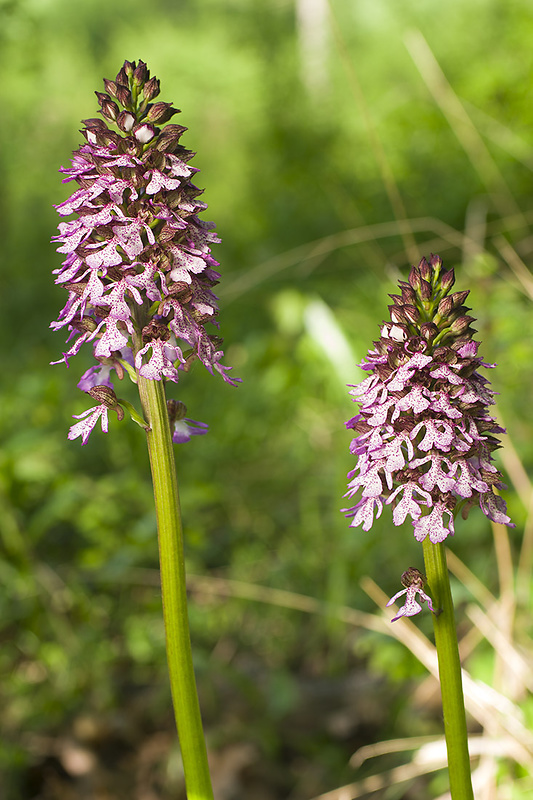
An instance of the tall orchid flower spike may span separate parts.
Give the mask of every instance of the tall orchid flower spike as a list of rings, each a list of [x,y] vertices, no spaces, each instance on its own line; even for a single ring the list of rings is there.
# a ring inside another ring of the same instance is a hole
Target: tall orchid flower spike
[[[440,257],[433,255],[412,268],[407,281],[399,281],[400,294],[391,296],[390,319],[382,323],[380,336],[360,366],[368,376],[350,391],[359,406],[359,413],[345,424],[357,434],[351,444],[351,453],[357,457],[357,466],[349,473],[348,498],[355,498],[355,504],[344,510],[353,525],[368,531],[387,505],[391,505],[394,525],[400,526],[409,516],[412,522],[415,539],[423,545],[425,568],[430,595],[424,591],[425,575],[412,567],[401,576],[404,587],[386,605],[405,595],[407,600],[394,619],[418,614],[424,601],[434,613],[433,624],[438,658],[452,800],[473,800],[465,711],[454,610],[443,542],[454,533],[454,518],[460,510],[465,520],[470,508],[476,504],[491,521],[514,527],[508,515],[505,502],[496,491],[506,488],[491,455],[499,447],[498,435],[505,432],[488,412],[495,396],[488,381],[478,369],[495,367],[481,360],[465,301],[469,291],[451,292],[455,279],[453,270],[444,271]]]
[[[393,304],[389,306],[390,320],[382,323],[380,335],[361,366],[369,375],[350,392],[360,407],[359,413],[345,424],[357,434],[351,445],[351,452],[358,457],[357,467],[349,474],[348,498],[359,496],[358,501],[345,511],[353,526],[362,525],[365,531],[372,527],[375,511],[380,515],[384,504],[393,506],[393,523],[399,526],[410,516],[417,541],[441,542],[454,533],[454,517],[459,510],[466,516],[471,506],[479,505],[483,513],[492,521],[512,526],[504,501],[494,490],[506,488],[501,475],[492,462],[492,453],[499,445],[497,435],[505,432],[488,413],[494,394],[486,378],[478,371],[480,367],[494,368],[478,356],[478,343],[473,338],[472,318],[464,304],[468,291],[450,293],[455,280],[453,270],[443,271],[441,258],[434,256],[411,269],[408,282],[400,281],[400,295],[392,295]]]
[[[179,143],[185,127],[167,122],[179,111],[167,102],[152,102],[159,94],[159,81],[150,75],[145,63],[126,62],[114,80],[104,80],[106,92],[96,92],[102,118],[85,119],[83,133],[86,141],[73,155],[70,167],[61,169],[65,182],[74,182],[79,186],[69,198],[55,207],[61,217],[74,217],[59,224],[59,234],[53,238],[65,259],[61,268],[55,270],[56,282],[68,291],[67,301],[52,329],[67,328],[69,345],[59,362],[67,363],[86,343],[92,347],[97,364],[85,373],[80,388],[86,390],[94,373],[101,372],[99,383],[114,388],[109,375],[112,368],[120,380],[124,376],[123,364],[135,366],[137,373],[151,380],[176,382],[196,358],[212,373],[216,370],[227,383],[234,385],[239,381],[228,376],[229,368],[222,365],[221,339],[216,331],[218,307],[213,288],[220,278],[210,247],[219,241],[212,224],[198,217],[208,206],[198,199],[201,192],[192,181],[198,169],[189,165],[194,154]]]
[[[170,103],[153,101],[159,94],[159,81],[150,75],[145,63],[125,61],[115,80],[104,80],[105,92],[96,92],[102,117],[85,120],[84,142],[74,154],[64,182],[76,182],[78,189],[56,208],[61,216],[72,218],[59,223],[58,250],[66,259],[56,273],[56,283],[68,290],[67,302],[51,328],[68,330],[67,346],[60,361],[67,365],[83,346],[91,346],[96,363],[80,377],[78,387],[99,403],[78,415],[67,437],[86,443],[98,421],[107,433],[109,409],[115,412],[120,422],[127,413],[146,433],[153,482],[159,545],[162,601],[171,692],[184,769],[187,797],[202,800],[213,798],[193,664],[188,617],[183,536],[173,445],[207,432],[207,424],[187,418],[184,403],[166,399],[165,383],[177,383],[195,359],[234,387],[238,381],[221,362],[223,356],[217,323],[218,305],[213,289],[220,277],[210,246],[218,242],[213,225],[199,218],[206,207],[193,180],[198,170],[189,164],[194,154],[179,143],[185,127],[167,122],[178,112]],[[113,381],[127,377],[138,387],[142,414],[128,400],[116,397]]]

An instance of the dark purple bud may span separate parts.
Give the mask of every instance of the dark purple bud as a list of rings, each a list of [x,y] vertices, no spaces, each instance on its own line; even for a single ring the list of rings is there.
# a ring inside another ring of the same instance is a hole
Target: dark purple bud
[[[101,107],[102,114],[108,119],[115,121],[117,117],[120,112],[119,108],[115,102],[105,93],[95,92]]]
[[[432,292],[430,283],[428,283],[425,279],[421,279],[419,293],[423,301],[427,301],[430,300]]]
[[[145,84],[143,88],[143,93],[144,99],[148,102],[158,96],[160,92],[160,81],[155,77],[151,77]]]
[[[418,267],[422,279],[430,283],[433,275],[433,271],[424,256],[419,263]]]
[[[138,66],[134,69],[133,76],[133,84],[140,87],[148,80],[149,76],[149,72],[145,62],[139,60]]]
[[[418,310],[415,306],[407,304],[403,306],[403,310],[406,320],[412,324],[417,324],[419,320],[420,315]]]
[[[162,124],[169,121],[176,113],[180,113],[179,109],[174,108],[171,103],[159,102],[149,107],[144,121]]]
[[[410,284],[412,288],[416,292],[420,291],[420,287],[421,279],[420,272],[417,268],[413,266],[410,271],[409,277],[408,279]]]
[[[108,79],[104,79],[104,85],[107,93],[111,95],[112,97],[116,97],[117,95],[117,83],[114,81]]]
[[[471,322],[475,321],[473,317],[467,315],[463,315],[454,320],[450,326],[450,331],[456,335],[460,335],[464,333],[468,329]]]
[[[127,87],[117,84],[117,98],[121,105],[125,107],[131,107],[132,103],[132,96],[130,91]]]
[[[453,307],[456,308],[462,305],[471,291],[467,290],[465,291],[456,292],[449,296],[452,298]]]
[[[455,282],[455,277],[454,270],[452,269],[443,273],[440,279],[441,286],[444,292],[448,292],[451,289]]]
[[[187,130],[186,127],[171,123],[164,128],[158,137],[158,140],[155,146],[160,152],[173,152],[175,149],[183,132]]]
[[[408,285],[402,285],[401,289],[403,302],[408,304],[415,305],[416,303],[416,295],[413,289]]]
[[[123,65],[120,72],[124,72],[126,79],[123,85],[129,85],[127,78],[132,76],[136,68],[136,62],[130,62],[126,60]],[[117,83],[118,81],[118,77],[117,75]]]
[[[131,68],[130,62],[125,62],[124,66],[120,70],[116,77],[116,84],[118,85],[125,86],[127,89],[129,86],[129,81],[125,66],[127,63]],[[132,74],[132,69],[129,74]]]
[[[438,314],[442,319],[446,319],[452,310],[453,306],[453,300],[451,296],[445,296],[440,302],[438,306]]]
[[[440,273],[440,270],[442,266],[442,260],[439,255],[431,254],[431,256],[429,262],[432,268],[438,273]]]
[[[438,332],[438,328],[434,323],[430,322],[426,322],[421,325],[420,329],[420,333],[422,338],[429,342],[436,336]]]

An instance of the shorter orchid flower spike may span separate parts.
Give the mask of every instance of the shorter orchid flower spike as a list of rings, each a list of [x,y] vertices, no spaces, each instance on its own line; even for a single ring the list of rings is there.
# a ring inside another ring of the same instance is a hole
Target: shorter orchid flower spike
[[[167,400],[167,408],[172,436],[172,441],[177,444],[184,443],[190,441],[192,435],[202,435],[207,433],[209,426],[205,423],[190,419],[185,417],[187,410],[183,402],[175,400]]]
[[[427,580],[424,574],[414,567],[411,567],[401,575],[401,583],[405,588],[397,593],[387,602],[386,607],[390,606],[397,601],[398,598],[405,594],[406,598],[405,604],[391,621],[392,623],[403,616],[413,616],[417,614],[422,610],[422,607],[415,597],[418,593],[421,603],[427,601],[429,609],[437,615],[440,613],[440,609],[435,609],[432,602],[431,598],[424,592],[423,588]]]

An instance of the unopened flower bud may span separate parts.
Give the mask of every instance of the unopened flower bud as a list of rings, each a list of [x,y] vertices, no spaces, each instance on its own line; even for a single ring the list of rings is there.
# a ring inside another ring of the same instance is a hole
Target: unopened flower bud
[[[117,84],[117,91],[116,96],[118,100],[123,107],[130,108],[132,105],[132,96],[130,90],[125,86],[121,84]]]
[[[463,315],[454,320],[450,326],[450,330],[453,334],[460,335],[464,333],[468,329],[471,322],[475,321],[473,317],[467,315]]]
[[[162,124],[169,121],[179,110],[173,107],[171,103],[158,102],[149,107],[144,121]]]
[[[117,97],[117,83],[114,81],[108,79],[104,79],[104,85],[107,93],[113,97]]]
[[[437,326],[432,322],[426,322],[421,325],[420,330],[420,334],[422,338],[429,342],[434,339],[438,332]]]
[[[466,299],[469,294],[469,289],[464,291],[456,292],[450,295],[454,309],[462,305]]]
[[[102,115],[109,119],[115,121],[120,111],[118,106],[106,93],[96,92],[95,93],[101,106]]]
[[[429,301],[431,297],[432,292],[430,283],[423,279],[420,282],[420,287],[419,291],[420,295],[423,301]]]
[[[452,269],[445,272],[441,275],[440,282],[443,291],[447,292],[451,289],[455,282],[455,277],[454,270]]]
[[[411,287],[417,292],[420,290],[421,278],[420,272],[417,268],[413,266],[410,271],[408,280]]]
[[[438,309],[438,314],[441,319],[447,319],[453,307],[453,301],[451,296],[446,296],[439,302]]]
[[[403,306],[403,310],[406,320],[410,323],[414,325],[418,323],[420,315],[418,309],[414,306],[407,304]]]
[[[416,294],[412,287],[408,285],[402,285],[401,291],[402,293],[402,301],[407,304],[414,305],[416,304]]]
[[[439,255],[431,254],[429,261],[429,263],[435,273],[439,276],[443,262]],[[442,280],[443,275],[440,279]]]
[[[431,280],[433,273],[431,267],[425,258],[423,257],[419,263],[418,268],[422,279],[427,282],[431,284]]]
[[[143,95],[145,100],[149,102],[160,94],[160,85],[159,80],[155,77],[151,77],[145,84],[143,88]]]
[[[135,68],[135,62],[130,62],[126,60],[123,65],[117,76],[117,83],[122,83],[127,86],[128,84],[128,78],[132,76]]]
[[[137,67],[134,69],[133,76],[133,84],[139,87],[142,86],[149,77],[149,72],[147,69],[146,63],[140,60]]]
[[[135,124],[135,116],[131,112],[127,111],[122,111],[118,116],[116,120],[117,126],[124,132],[130,132]]]
[[[136,140],[143,144],[147,143],[153,139],[157,132],[157,128],[151,125],[144,123],[139,124],[135,124],[133,127],[133,132]]]

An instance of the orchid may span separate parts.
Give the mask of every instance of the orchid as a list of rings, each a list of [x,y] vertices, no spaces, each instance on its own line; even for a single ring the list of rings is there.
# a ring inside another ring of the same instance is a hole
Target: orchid
[[[411,269],[408,282],[400,281],[400,295],[393,295],[389,321],[382,323],[380,336],[360,366],[369,374],[351,393],[360,406],[360,412],[345,425],[357,434],[351,445],[351,452],[358,456],[358,466],[349,474],[348,497],[361,496],[357,503],[344,511],[354,527],[361,524],[366,531],[372,526],[374,508],[380,514],[383,504],[392,505],[394,525],[401,525],[407,517],[411,518],[416,539],[440,542],[454,533],[454,516],[462,508],[464,516],[472,505],[478,505],[486,516],[493,521],[512,526],[504,501],[495,491],[505,488],[501,475],[492,462],[492,452],[500,445],[496,436],[504,431],[487,412],[495,394],[478,369],[495,367],[478,357],[478,346],[464,302],[468,292],[450,292],[454,282],[453,270],[443,271],[441,258],[433,256]]]
[[[69,198],[55,207],[62,218],[75,217],[59,224],[59,234],[53,238],[65,259],[54,281],[68,291],[66,304],[51,327],[55,330],[67,328],[69,347],[55,363],[68,362],[85,345],[90,345],[98,364],[86,371],[78,386],[85,391],[97,381],[113,390],[111,371],[121,380],[125,370],[136,381],[135,373],[151,380],[176,382],[196,358],[212,373],[216,371],[232,386],[238,382],[220,362],[223,356],[217,323],[218,305],[213,289],[220,276],[210,247],[220,241],[212,224],[199,218],[207,205],[198,199],[201,192],[192,181],[198,169],[189,164],[194,154],[179,143],[185,127],[168,123],[179,111],[167,102],[153,102],[160,92],[159,81],[151,76],[144,62],[125,62],[114,80],[104,80],[106,92],[96,92],[102,117],[84,120],[84,142],[73,155],[70,167],[62,168],[65,182],[75,182],[78,187]],[[68,437],[72,439],[81,435],[83,445],[88,440],[90,416],[83,425],[75,423]],[[107,430],[105,410],[101,411],[103,430]]]

